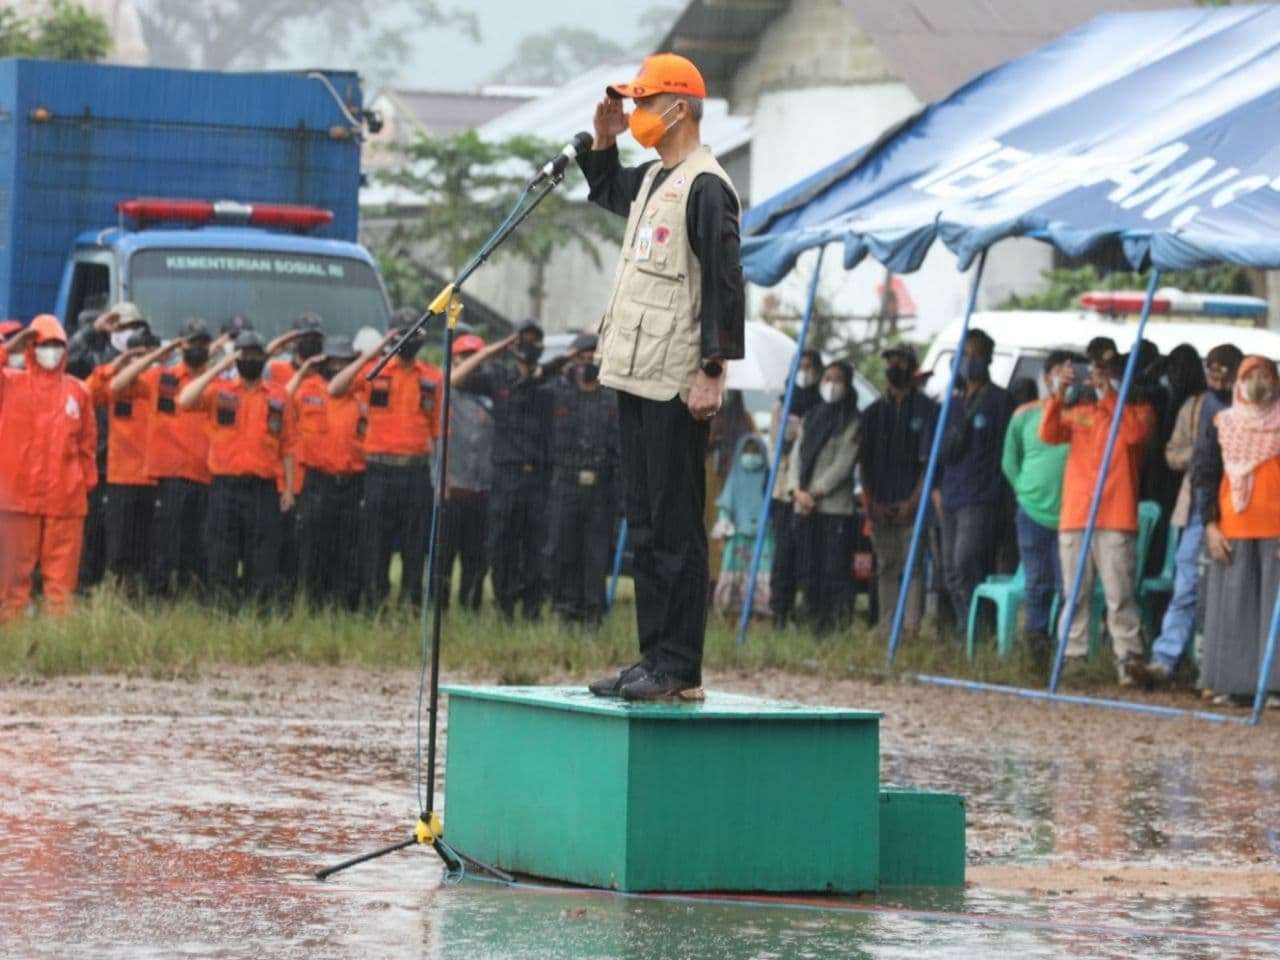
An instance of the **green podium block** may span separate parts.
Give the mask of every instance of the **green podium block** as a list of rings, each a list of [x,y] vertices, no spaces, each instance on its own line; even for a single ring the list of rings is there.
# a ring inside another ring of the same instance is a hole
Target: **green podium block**
[[[692,891],[855,892],[876,890],[880,882],[879,712],[804,706],[709,691],[703,704],[631,704],[592,696],[581,688],[448,686],[448,735],[444,814],[447,839],[468,854],[512,872],[621,891]]]
[[[880,839],[881,888],[924,886],[955,886],[964,884],[966,859],[965,799],[958,795],[895,789],[887,789],[881,792]]]

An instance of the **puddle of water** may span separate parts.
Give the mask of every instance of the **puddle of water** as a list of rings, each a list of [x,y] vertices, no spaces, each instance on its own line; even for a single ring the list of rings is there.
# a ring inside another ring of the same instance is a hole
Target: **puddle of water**
[[[999,894],[978,890],[905,893],[856,902],[851,910],[684,899],[653,900],[559,891],[507,890],[473,882],[445,885],[435,855],[421,848],[398,853],[320,884],[310,878],[315,868],[406,835],[414,819],[409,731],[400,724],[237,717],[36,717],[0,718],[0,956],[65,958],[205,956],[483,958],[631,958],[635,960],[863,957],[904,958],[1086,955],[1112,957],[1259,957],[1280,954],[1280,904],[1256,897]],[[1171,752],[1167,760],[1123,767],[995,753],[935,753],[925,744],[893,745],[886,755],[884,779],[967,793],[975,858],[984,862],[1203,862],[1238,868],[1256,856],[1273,857],[1280,814],[1275,770],[1218,764],[1202,769]]]

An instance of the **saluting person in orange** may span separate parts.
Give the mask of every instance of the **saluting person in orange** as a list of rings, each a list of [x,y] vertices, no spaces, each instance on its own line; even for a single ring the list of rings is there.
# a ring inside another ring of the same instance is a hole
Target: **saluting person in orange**
[[[282,514],[292,510],[296,429],[292,408],[284,389],[263,379],[266,354],[263,340],[255,331],[245,330],[236,337],[234,352],[196,377],[179,393],[179,406],[186,410],[203,409],[208,417],[210,487],[207,530],[209,585],[225,602],[248,596],[262,603],[274,598]],[[233,380],[217,379],[234,365],[239,376]],[[277,492],[276,478],[283,474],[284,492]]]
[[[126,348],[112,360],[95,368],[86,380],[94,405],[106,410],[107,438],[106,490],[102,501],[106,554],[106,569],[131,593],[140,592],[145,582],[152,515],[155,496],[155,482],[146,471],[146,451],[151,409],[137,383],[119,392],[112,392],[111,382],[125,365],[139,358],[156,344],[148,328],[140,326],[120,343]]]
[[[155,483],[148,577],[151,592],[163,596],[175,596],[181,591],[202,586],[206,580],[205,530],[209,483],[207,415],[199,409],[185,410],[178,406],[178,395],[184,387],[208,368],[212,339],[205,320],[193,316],[182,323],[180,337],[126,364],[109,382],[113,397],[131,395],[150,412],[145,454],[145,472]],[[171,364],[167,361],[180,351],[181,361]]]
[[[292,400],[298,427],[298,462],[305,475],[297,509],[300,580],[311,602],[323,605],[334,604],[353,611],[359,606],[361,581],[357,562],[360,524],[360,506],[365,468],[364,437],[367,430],[367,407],[361,391],[351,390],[339,397],[329,396],[330,381],[358,356],[349,338],[325,337],[322,353],[308,357],[290,380],[286,389]]]
[[[416,358],[426,339],[418,335],[406,343],[373,382],[365,378],[374,361],[416,318],[411,310],[398,312],[395,324],[379,344],[351,362],[329,382],[329,394],[337,399],[355,390],[368,407],[368,431],[365,440],[366,468],[361,526],[360,556],[365,602],[374,607],[385,601],[390,591],[389,568],[394,545],[399,541],[402,559],[402,580],[398,601],[421,607],[428,522],[432,500],[431,452],[440,434],[441,375],[438,369]]]
[[[98,482],[95,454],[97,431],[89,393],[83,383],[65,372],[67,345],[64,329],[52,315],[43,314],[0,347],[0,623],[22,616],[30,599],[33,571],[40,568],[47,610],[58,615],[67,611],[76,585],[89,490]],[[10,353],[23,353],[26,365],[22,370],[8,365]]]

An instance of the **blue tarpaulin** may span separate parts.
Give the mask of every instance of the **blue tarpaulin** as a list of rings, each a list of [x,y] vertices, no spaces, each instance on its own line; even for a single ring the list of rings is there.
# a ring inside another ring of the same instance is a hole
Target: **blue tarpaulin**
[[[898,273],[917,270],[934,239],[941,239],[965,269],[983,249],[1008,236],[1030,236],[1050,242],[1069,255],[1081,255],[1105,242],[1119,242],[1134,268],[1182,269],[1224,261],[1258,267],[1280,267],[1280,7],[1253,6],[1184,9],[1103,16],[1022,58],[989,71],[867,145],[750,211],[744,220],[744,264],[749,280],[767,286],[782,280],[803,251],[830,243],[842,243],[846,269],[870,255]]]

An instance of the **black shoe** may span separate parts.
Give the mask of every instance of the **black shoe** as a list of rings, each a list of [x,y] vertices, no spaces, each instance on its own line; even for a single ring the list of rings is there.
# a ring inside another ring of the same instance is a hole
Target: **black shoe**
[[[645,675],[646,671],[642,662],[638,662],[622,670],[618,675],[599,679],[591,682],[588,686],[589,692],[597,696],[606,697],[621,697],[624,685]]]
[[[628,701],[661,701],[670,700],[688,702],[700,702],[706,698],[700,685],[690,683],[663,673],[646,671],[643,675],[624,684],[621,690],[621,696]]]

